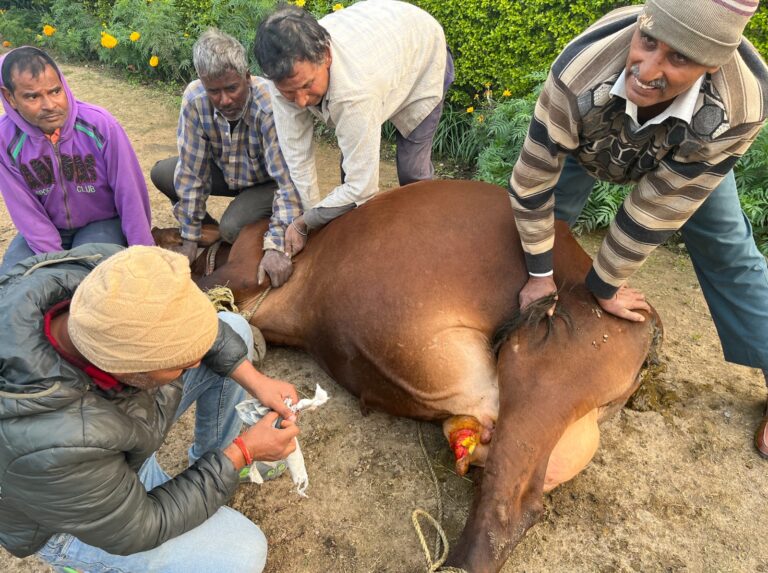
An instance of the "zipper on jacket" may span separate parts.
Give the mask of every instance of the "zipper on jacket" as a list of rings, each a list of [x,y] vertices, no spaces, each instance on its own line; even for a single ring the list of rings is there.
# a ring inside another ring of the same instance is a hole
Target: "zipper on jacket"
[[[68,198],[66,182],[63,171],[61,157],[59,151],[59,146],[58,142],[55,144],[49,141],[53,149],[60,179],[60,183],[62,191],[65,210],[67,225],[67,229],[72,229],[71,215],[68,203]]]

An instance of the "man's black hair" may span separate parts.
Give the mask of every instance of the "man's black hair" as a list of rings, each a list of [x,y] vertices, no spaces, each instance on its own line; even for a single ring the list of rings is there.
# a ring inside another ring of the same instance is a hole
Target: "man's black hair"
[[[51,57],[45,52],[37,48],[29,46],[23,46],[8,53],[3,61],[1,75],[3,84],[12,94],[16,90],[12,80],[12,72],[20,73],[29,72],[34,79],[44,72],[46,66],[51,66],[60,77],[59,69]]]
[[[266,17],[259,25],[254,46],[254,55],[264,76],[274,81],[280,81],[293,75],[294,64],[298,61],[307,61],[314,64],[320,64],[324,62],[330,43],[330,35],[317,21],[312,15],[297,6],[285,5]]]

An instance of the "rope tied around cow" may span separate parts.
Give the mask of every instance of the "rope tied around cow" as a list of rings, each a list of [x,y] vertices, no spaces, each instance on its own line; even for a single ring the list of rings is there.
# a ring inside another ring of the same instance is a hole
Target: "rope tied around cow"
[[[246,310],[242,310],[236,305],[234,295],[231,289],[225,286],[218,285],[206,291],[206,294],[218,312],[225,311],[233,312],[239,314],[249,321],[261,305],[271,290],[271,285],[267,287],[264,291],[242,302],[241,308]]]

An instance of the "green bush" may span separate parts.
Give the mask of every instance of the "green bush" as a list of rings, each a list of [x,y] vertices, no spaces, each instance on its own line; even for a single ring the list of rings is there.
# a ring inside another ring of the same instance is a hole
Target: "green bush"
[[[496,91],[508,89],[516,96],[528,93],[535,84],[529,77],[534,72],[548,69],[553,59],[568,42],[601,16],[616,7],[628,4],[621,0],[522,0],[511,2],[507,0],[478,0],[472,3],[461,0],[417,0],[413,2],[428,11],[443,25],[448,43],[455,57],[456,73],[454,100],[466,105],[471,103],[472,94],[479,93],[488,83]]]
[[[42,42],[46,48],[51,48],[60,53],[79,59],[96,59],[99,47],[99,36],[101,29],[100,21],[81,4],[64,0],[56,0],[51,3],[49,15],[43,17],[39,29],[43,29],[46,24],[56,27],[56,32],[50,37],[43,38]]]
[[[456,78],[452,100],[464,105],[470,104],[473,94],[482,93],[487,83],[496,91],[508,89],[517,97],[528,93],[535,83],[528,79],[532,72],[549,69],[552,62],[566,44],[595,21],[613,9],[630,4],[639,4],[642,0],[477,0],[473,3],[462,0],[413,0],[413,2],[429,12],[443,25],[448,43],[454,53],[456,65]],[[746,34],[764,56],[768,55],[768,4],[761,4],[747,29]]]
[[[18,46],[28,44],[35,44],[37,36],[42,29],[37,26],[41,14],[35,11],[11,9],[3,10],[3,12],[0,16],[0,41],[2,41],[4,47]]]

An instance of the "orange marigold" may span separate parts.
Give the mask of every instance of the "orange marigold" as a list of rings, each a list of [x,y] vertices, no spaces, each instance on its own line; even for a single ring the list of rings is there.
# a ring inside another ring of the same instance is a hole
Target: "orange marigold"
[[[10,41],[6,40],[2,42],[2,46],[5,48],[9,48],[12,47],[12,43]]]
[[[101,38],[101,45],[105,48],[109,49],[113,49],[118,44],[118,40],[110,34],[102,31]]]
[[[42,29],[44,35],[50,37],[54,35],[56,31],[56,28],[50,25],[45,24],[47,25],[44,25],[43,30]]]

